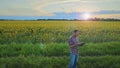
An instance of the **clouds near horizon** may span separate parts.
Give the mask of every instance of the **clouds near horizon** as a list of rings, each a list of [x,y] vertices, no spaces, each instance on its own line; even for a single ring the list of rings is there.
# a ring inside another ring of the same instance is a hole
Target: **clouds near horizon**
[[[114,18],[120,18],[120,6],[119,8],[120,4],[119,5],[120,1],[120,0],[0,0],[0,16],[42,16],[47,17],[52,16],[56,16],[58,12],[59,13],[68,14],[68,15],[72,13],[85,13],[85,12],[93,14],[91,15],[93,16],[100,17],[104,17],[105,14],[105,17],[109,17],[110,16]]]

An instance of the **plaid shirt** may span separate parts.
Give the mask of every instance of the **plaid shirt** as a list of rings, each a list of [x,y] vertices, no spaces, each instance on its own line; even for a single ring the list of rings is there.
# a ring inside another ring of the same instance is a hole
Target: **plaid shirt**
[[[69,46],[73,45],[79,42],[79,41],[78,37],[70,36],[70,38],[68,40]],[[76,47],[71,47],[70,50],[70,52],[77,55],[78,53],[78,46],[74,46]]]

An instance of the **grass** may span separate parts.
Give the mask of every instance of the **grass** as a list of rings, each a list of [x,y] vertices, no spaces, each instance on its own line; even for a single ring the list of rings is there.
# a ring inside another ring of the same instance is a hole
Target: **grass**
[[[70,51],[69,47],[67,43],[63,43],[57,44],[59,43],[44,44],[31,44],[33,43],[19,44],[14,43],[7,45],[8,44],[4,45],[0,45],[0,57],[10,57],[22,55],[25,56],[33,55],[38,56],[67,56],[69,55],[69,51]],[[120,55],[120,43],[118,42],[107,42],[103,43],[87,43],[86,46],[80,47],[79,46],[79,50],[80,56],[97,56],[112,55]]]
[[[34,44],[30,43],[22,44],[11,43],[11,44],[7,45],[9,44],[0,45],[0,68],[28,68],[26,67],[31,68],[67,68],[70,60],[69,53],[69,47],[67,43],[59,43],[61,44],[56,43],[46,44]],[[86,46],[79,47],[79,57],[78,68],[119,68],[120,66],[120,43],[118,42],[105,42],[103,43],[90,43],[86,44]]]
[[[115,21],[68,21],[0,21],[0,68],[67,68],[69,63],[70,58],[69,57],[70,50],[67,42],[68,40],[68,38],[72,33],[74,29],[79,29],[81,34],[80,34],[79,38],[81,39],[79,40],[87,43],[85,46],[79,47],[79,59],[78,68],[120,68],[120,25],[120,21],[115,22]]]
[[[57,57],[54,56],[50,57],[38,56],[40,57],[32,56],[25,57],[23,56],[17,56],[19,57],[15,57],[9,58],[11,57],[4,58],[0,58],[0,68],[17,68],[15,67],[20,68],[67,68],[69,63],[69,59],[71,59],[67,56]],[[80,55],[79,59],[78,66],[77,64],[78,68],[119,68],[120,66],[120,56],[101,56],[97,57],[95,56],[91,56],[81,57]]]

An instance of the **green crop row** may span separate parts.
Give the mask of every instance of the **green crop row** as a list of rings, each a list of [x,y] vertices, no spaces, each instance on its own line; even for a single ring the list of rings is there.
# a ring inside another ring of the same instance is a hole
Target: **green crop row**
[[[56,57],[48,57],[40,56],[42,57],[30,56],[26,57],[22,56],[17,56],[19,57],[11,57],[13,58],[9,57],[5,58],[0,58],[0,68],[68,68],[69,60],[70,60],[68,56]],[[77,65],[78,68],[120,68],[120,56],[102,56],[98,57],[92,56],[93,57],[88,56],[84,57],[79,56],[79,61]]]
[[[22,55],[25,56],[33,55],[38,56],[69,56],[70,49],[68,44],[66,43],[61,43],[57,44],[59,43],[42,44],[38,44],[26,43],[22,44],[10,43],[12,44],[7,45],[9,44],[0,45],[0,57],[10,57]],[[86,43],[86,45],[84,46],[79,47],[79,55],[82,56],[95,56],[110,55],[120,55],[120,43],[118,42],[106,42],[102,43]]]

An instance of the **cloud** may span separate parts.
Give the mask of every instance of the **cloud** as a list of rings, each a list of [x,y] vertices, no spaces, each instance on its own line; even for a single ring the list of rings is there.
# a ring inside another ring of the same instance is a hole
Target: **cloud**
[[[84,14],[86,14],[86,12],[75,12],[69,13],[61,12],[58,12],[54,13],[54,16],[40,16],[41,19],[82,19]],[[98,17],[99,18],[119,18],[120,20],[120,11],[116,11],[106,10],[102,10],[104,11],[93,12],[87,13],[91,15],[89,16],[92,18]]]
[[[97,15],[92,15],[92,18],[96,18],[94,17],[99,18],[115,18],[120,19],[120,14],[95,14]]]
[[[36,16],[38,15],[34,16],[18,16],[20,15],[16,16],[8,16],[8,15],[6,16],[2,15],[4,16],[0,16],[0,19],[83,19],[84,17],[82,16],[86,14],[86,12],[73,12],[69,13],[61,12],[55,12],[54,15],[50,16]],[[101,18],[116,18],[120,19],[120,11],[104,10],[100,11],[94,12],[87,12],[90,16],[92,18],[96,18],[94,17]]]
[[[0,5],[0,15],[7,15],[11,16],[9,15],[13,16],[11,15],[16,16],[53,16],[57,15],[54,13],[58,13],[62,12],[66,13],[81,12],[98,12],[104,10],[113,10],[117,11],[120,10],[119,0],[1,0]]]
[[[48,13],[54,15],[53,13],[58,12],[63,12],[67,13],[76,12],[93,12],[103,10],[107,9],[106,10],[112,9],[110,10],[116,10],[114,9],[119,10],[119,9],[115,7],[117,6],[112,7],[114,6],[109,7],[110,4],[111,6],[110,2],[111,4],[111,1],[116,1],[114,0],[51,0],[53,1],[49,0],[46,1],[44,0],[40,1],[37,1],[33,3],[32,1],[32,4],[34,4],[33,10],[34,10],[39,13],[45,14]],[[107,8],[106,5],[104,5],[101,3],[105,3],[105,1],[107,5],[108,2]],[[115,0],[117,1],[119,0]]]

